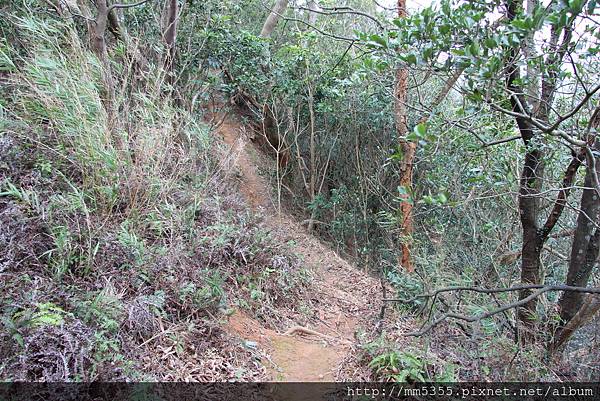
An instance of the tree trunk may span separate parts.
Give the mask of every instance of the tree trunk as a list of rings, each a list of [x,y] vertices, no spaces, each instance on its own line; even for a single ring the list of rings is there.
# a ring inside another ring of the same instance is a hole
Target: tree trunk
[[[102,75],[106,92],[103,100],[108,117],[108,130],[113,134],[117,118],[114,104],[115,100],[115,86],[105,38],[105,34],[107,27],[109,11],[108,0],[96,0],[97,16],[94,23],[88,25],[91,47],[93,51],[100,60],[102,67]],[[115,141],[116,145],[119,149],[123,149],[123,142],[119,136],[115,134]]]
[[[541,266],[540,261],[544,240],[538,223],[539,207],[538,189],[541,180],[540,173],[542,162],[542,151],[528,140],[525,145],[529,148],[525,156],[525,160],[520,179],[519,206],[520,218],[523,232],[521,274],[521,284],[539,284],[541,280],[540,274]],[[518,312],[519,320],[524,323],[525,328],[531,330],[536,320],[536,307],[537,303],[535,299],[530,301]],[[520,292],[520,299],[524,299],[532,293],[529,289]]]
[[[309,82],[308,89],[308,101],[310,120],[310,143],[309,147],[310,157],[309,195],[313,207],[316,195],[316,173],[317,175],[316,159],[315,126],[314,103],[313,94]],[[311,215],[308,226],[308,231],[311,233],[314,227],[315,209],[313,208],[311,212]]]
[[[416,155],[417,143],[406,140],[408,132],[407,119],[406,102],[408,79],[408,70],[404,68],[399,68],[396,73],[395,100],[395,115],[396,127],[399,139],[400,148],[402,152],[402,159],[400,167],[400,185],[406,190],[406,194],[400,196],[402,201],[400,205],[401,217],[400,231],[401,235],[401,254],[400,265],[410,272],[414,271],[414,267],[411,256],[411,239],[414,227],[413,224],[413,204],[410,198],[413,186],[414,160]],[[446,97],[463,72],[463,69],[457,69],[447,80],[439,92],[430,105],[430,109],[435,109]],[[419,121],[419,123],[424,123],[428,121],[429,116],[425,115]]]
[[[525,157],[519,183],[518,204],[523,236],[522,242],[521,277],[522,284],[540,284],[541,254],[547,234],[540,227],[539,216],[540,212],[539,193],[543,177],[544,157],[540,136],[526,117],[514,117],[526,149]],[[518,50],[513,48],[507,63],[507,87],[511,93],[510,98],[512,110],[525,116],[530,115],[529,103],[524,95],[525,91],[521,86],[520,68],[516,63],[518,56]],[[524,331],[520,333],[522,341],[529,342],[534,338],[535,328],[537,299],[532,299],[517,311],[518,319],[522,324]],[[506,0],[507,19],[512,21],[523,7],[522,0]],[[532,290],[521,290],[518,298],[522,300],[532,294]]]
[[[308,20],[309,24],[314,25],[316,22],[318,14],[317,11],[319,11],[319,7],[315,0],[309,0],[307,3],[307,8],[311,11],[308,11]]]
[[[600,295],[596,294],[588,294],[583,300],[581,306],[577,312],[559,332],[558,332],[550,349],[550,353],[553,354],[561,350],[566,343],[577,330],[586,324],[597,315],[600,310]]]
[[[600,203],[598,191],[595,185],[593,176],[600,174],[600,161],[593,155],[587,157],[587,168],[584,183],[585,188],[582,194],[578,218],[572,245],[566,284],[574,286],[587,286],[592,270],[596,263],[598,258],[600,242],[600,229],[594,229],[599,220],[598,215],[600,211]],[[559,301],[561,321],[567,324],[577,313],[583,304],[583,293],[565,292]],[[600,125],[600,112],[596,111],[590,121],[589,127],[596,131]],[[590,133],[594,136],[589,142],[593,141],[592,154],[596,153],[600,147],[600,142],[597,138],[595,133]]]
[[[271,12],[267,18],[264,24],[260,34],[261,37],[266,38],[270,37],[276,26],[281,16],[285,11],[288,4],[288,0],[277,0]]]
[[[406,140],[408,132],[406,103],[407,97],[408,75],[408,69],[404,67],[399,67],[396,72],[396,79],[394,91],[395,102],[394,107],[395,123],[402,157],[400,169],[400,184],[407,192],[401,196],[400,210],[401,214],[400,230],[401,254],[400,263],[401,267],[410,272],[414,270],[411,257],[411,239],[413,231],[412,201],[409,196],[412,191],[412,181],[414,161],[416,150],[416,143]],[[398,0],[398,17],[403,18],[407,17],[406,0]]]
[[[105,38],[104,36],[107,25],[109,12],[108,7],[107,0],[98,0],[96,3],[98,14],[94,24],[92,24],[90,34],[91,48],[103,64],[108,64],[108,57]]]
[[[527,77],[529,78],[529,82],[526,86],[527,100],[532,106],[532,111],[537,114],[537,105],[539,101],[540,93],[539,87],[540,79],[540,72],[538,67],[531,63],[528,63],[526,69]],[[534,32],[529,32],[522,42],[523,54],[526,60],[531,60],[537,57],[535,43]],[[528,16],[532,17],[535,9],[539,6],[539,0],[526,0],[526,11]]]
[[[175,47],[176,36],[178,5],[178,0],[167,0],[167,12],[166,25],[164,35],[164,39],[167,52],[164,64],[164,68],[167,73],[169,78],[168,80],[172,85],[173,81],[172,70],[175,58],[176,46]]]
[[[583,207],[579,217],[574,242],[571,252],[571,256],[567,278],[566,285],[583,287],[587,286],[592,270],[597,261],[598,257],[600,242],[600,230],[596,229],[592,236],[592,230],[594,223],[585,215]],[[568,322],[575,316],[581,307],[583,302],[583,293],[569,292],[566,291],[559,302],[561,321]],[[595,205],[586,209],[596,215],[598,211],[597,196],[596,197]]]
[[[113,35],[116,39],[122,41],[126,44],[128,43],[125,39],[123,29],[120,23],[119,18],[115,9],[112,9],[108,14],[108,29]]]

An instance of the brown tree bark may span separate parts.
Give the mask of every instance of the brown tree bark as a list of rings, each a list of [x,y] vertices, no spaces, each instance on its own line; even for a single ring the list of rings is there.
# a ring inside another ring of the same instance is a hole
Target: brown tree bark
[[[411,255],[411,239],[414,228],[413,219],[413,204],[410,198],[413,186],[414,163],[417,149],[417,143],[406,139],[409,132],[407,121],[407,110],[406,106],[407,98],[408,77],[409,73],[407,68],[401,67],[396,70],[396,79],[394,91],[394,111],[396,128],[399,140],[399,144],[402,155],[402,159],[400,163],[400,176],[399,185],[406,189],[406,194],[402,195],[400,205],[401,219],[400,226],[401,256],[399,262],[400,266],[410,272],[415,271]],[[430,110],[436,108],[446,97],[462,74],[465,69],[458,69],[447,79],[444,85],[429,106]],[[403,18],[407,17],[406,0],[398,0],[398,17]],[[424,123],[428,121],[429,115],[420,117],[419,123]]]
[[[414,271],[411,255],[411,239],[413,231],[413,206],[410,194],[413,186],[412,182],[413,176],[414,161],[416,150],[416,143],[411,141],[407,140],[408,129],[407,122],[407,111],[406,107],[408,80],[408,69],[402,65],[396,72],[396,79],[394,91],[394,114],[397,134],[399,139],[399,144],[402,154],[402,158],[400,168],[400,174],[399,185],[406,189],[406,194],[401,195],[400,210],[401,214],[400,229],[401,255],[399,263],[401,267],[410,272]],[[403,18],[407,17],[406,0],[398,0],[398,17]]]
[[[535,143],[532,143],[533,133],[529,139],[525,133],[524,140],[527,150],[523,167],[521,172],[519,196],[519,210],[523,236],[522,243],[521,278],[522,284],[539,284],[541,279],[540,275],[541,265],[541,254],[544,242],[539,225],[539,183],[541,179],[540,173],[542,162],[542,152]],[[526,323],[526,327],[530,328],[535,320],[536,300],[531,300],[518,313],[520,321]],[[530,295],[531,291],[523,290],[518,298],[523,299]],[[520,132],[529,132],[532,128],[522,128]]]
[[[96,3],[98,13],[94,24],[91,25],[90,38],[92,50],[103,63],[108,63],[108,57],[105,38],[104,36],[107,26],[109,10],[109,7],[106,0],[98,0]]]
[[[175,45],[177,28],[178,6],[178,0],[168,0],[166,5],[167,11],[166,24],[164,34],[164,39],[167,51],[164,63],[164,68],[168,75],[170,84],[172,82],[173,78],[171,73],[175,59],[176,49]]]
[[[521,268],[521,284],[541,284],[541,254],[548,232],[544,233],[540,226],[540,207],[539,192],[543,178],[544,158],[540,136],[528,119],[523,117],[515,117],[516,123],[526,149],[519,185],[518,205],[522,229]],[[507,68],[507,87],[509,91],[512,110],[525,116],[531,115],[528,102],[524,95],[525,92],[519,83],[521,78],[519,66],[515,62],[519,52],[515,50],[511,53]],[[517,311],[518,319],[522,324],[524,331],[520,332],[521,341],[528,342],[533,341],[535,330],[537,299],[532,299]],[[522,1],[515,1],[507,0],[507,19],[512,20],[523,6]],[[518,299],[523,300],[531,295],[531,290],[521,290]]]
[[[264,38],[269,38],[276,26],[281,16],[285,11],[288,4],[288,0],[277,0],[272,10],[266,20],[261,31],[260,36]]]
[[[96,0],[97,14],[95,22],[88,24],[88,28],[91,48],[101,62],[102,68],[102,74],[106,92],[103,100],[108,116],[109,131],[113,133],[116,123],[116,115],[114,102],[115,100],[115,87],[112,70],[108,56],[108,52],[105,38],[105,34],[107,27],[110,10],[109,5],[107,0]],[[115,141],[119,149],[123,149],[123,143],[119,136],[115,136]]]
[[[116,39],[125,42],[127,45],[127,42],[124,37],[123,29],[119,20],[116,9],[112,9],[108,14],[108,29],[115,38]]]
[[[598,259],[600,244],[600,229],[595,228],[599,221],[600,205],[599,195],[595,183],[594,174],[597,178],[600,173],[600,160],[593,155],[600,149],[600,141],[595,133],[600,126],[600,108],[597,108],[590,121],[589,126],[588,141],[591,145],[592,149],[587,158],[587,168],[584,183],[584,188],[580,203],[580,209],[575,230],[569,263],[566,284],[576,286],[586,286],[589,280],[592,271]],[[561,320],[563,324],[569,322],[579,311],[583,303],[583,295],[571,292],[565,292],[559,302]]]
[[[530,87],[526,89],[522,87],[520,71],[520,67],[517,62],[519,58],[519,49],[513,49],[506,63],[506,79],[512,111],[519,114],[515,119],[526,149],[524,162],[520,178],[518,203],[523,237],[521,267],[521,283],[526,284],[540,284],[542,280],[541,273],[541,255],[544,244],[562,213],[569,192],[565,184],[559,193],[554,206],[544,225],[540,226],[540,204],[539,193],[542,185],[544,165],[544,136],[533,125],[527,116],[533,116],[538,120],[547,122],[556,91],[559,66],[563,59],[571,38],[571,25],[561,28],[556,26],[552,28],[550,46],[552,50],[544,61],[545,66],[548,72],[541,77],[539,99],[529,99],[524,95],[534,96],[538,93],[537,88]],[[524,307],[518,310],[518,318],[525,330],[521,334],[521,340],[527,342],[533,340],[535,331],[537,299],[535,298],[527,302]],[[563,184],[572,183],[585,153],[579,152],[573,159],[566,171]],[[507,20],[513,20],[519,12],[523,10],[523,0],[506,0]],[[531,290],[522,290],[518,296],[521,300],[531,296]],[[558,44],[561,29],[564,31],[563,43]],[[530,48],[523,50],[526,57]]]
[[[600,296],[596,294],[589,294],[582,299],[582,303],[577,312],[560,331],[556,335],[553,343],[550,348],[550,353],[552,354],[561,350],[562,348],[577,330],[586,324],[600,312]]]

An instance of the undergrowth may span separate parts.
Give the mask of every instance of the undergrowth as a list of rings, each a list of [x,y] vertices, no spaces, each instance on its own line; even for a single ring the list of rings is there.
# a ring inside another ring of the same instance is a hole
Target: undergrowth
[[[292,252],[271,239],[260,219],[249,214],[235,190],[230,188],[221,150],[211,137],[211,128],[158,89],[165,78],[161,68],[150,66],[143,73],[126,57],[112,59],[112,68],[118,72],[118,86],[112,109],[118,113],[109,114],[101,64],[81,41],[73,23],[25,14],[4,22],[3,29],[9,29],[12,40],[0,42],[0,69],[3,88],[0,94],[0,275],[2,283],[0,346],[0,379],[5,380],[47,380],[58,381],[142,379],[230,380],[265,378],[265,373],[252,351],[243,348],[218,327],[216,320],[236,304],[255,309],[260,305],[288,303],[306,281]],[[198,368],[212,360],[211,368]],[[215,352],[226,347],[230,352]]]

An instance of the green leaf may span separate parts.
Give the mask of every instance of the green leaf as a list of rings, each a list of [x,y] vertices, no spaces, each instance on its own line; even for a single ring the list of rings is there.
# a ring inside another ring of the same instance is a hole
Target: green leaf
[[[425,123],[420,123],[414,127],[414,131],[417,136],[417,137],[422,138],[426,135],[427,132],[427,128]]]
[[[402,28],[403,26],[403,20],[405,19],[396,18],[391,22],[399,28]]]
[[[451,10],[450,5],[448,1],[444,1],[442,4],[442,11],[445,15],[450,16],[451,14]]]
[[[578,14],[582,11],[585,1],[586,0],[569,0],[569,7],[570,11],[574,14]]]
[[[471,43],[468,49],[470,54],[473,56],[478,56],[480,53],[480,48],[478,42],[474,42],[472,43]]]
[[[410,132],[406,137],[407,140],[411,142],[418,142],[420,138],[418,134],[415,132]]]
[[[415,64],[417,63],[417,59],[416,55],[412,54],[405,54],[403,55],[399,55],[399,58],[409,64]]]
[[[489,49],[497,47],[498,44],[495,38],[493,37],[489,37],[485,39],[485,43],[486,47],[491,48]]]
[[[388,44],[386,40],[382,37],[378,35],[374,34],[369,37],[370,41],[375,43],[382,47],[383,48],[387,48],[388,46]]]
[[[16,341],[19,346],[24,347],[24,341],[22,335],[18,333],[14,333],[13,335],[13,339]]]
[[[264,294],[262,291],[254,289],[255,290],[251,290],[251,299],[256,300],[257,300],[261,299]]]

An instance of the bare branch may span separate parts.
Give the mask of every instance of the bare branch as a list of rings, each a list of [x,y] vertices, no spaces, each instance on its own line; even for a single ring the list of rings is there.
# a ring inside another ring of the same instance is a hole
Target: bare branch
[[[384,302],[393,302],[410,303],[418,299],[425,298],[436,298],[440,293],[459,291],[469,291],[486,294],[492,294],[537,289],[528,296],[521,299],[498,308],[478,315],[465,315],[452,312],[445,313],[440,317],[420,330],[406,334],[408,336],[421,336],[430,332],[433,328],[449,318],[454,319],[461,320],[472,323],[477,322],[512,309],[518,308],[537,298],[546,292],[557,291],[564,291],[594,294],[600,294],[600,288],[584,287],[579,287],[564,285],[522,285],[505,288],[489,288],[466,286],[457,286],[442,288],[432,292],[418,295],[408,300],[398,299],[383,299]]]
[[[513,136],[496,140],[495,141],[487,142],[482,145],[483,148],[491,147],[492,146],[509,142],[516,140],[521,139],[521,135],[515,135],[517,136]]]
[[[600,293],[600,288],[590,287],[576,287],[564,285],[551,285],[551,286],[535,284],[528,284],[526,285],[519,285],[511,287],[499,288],[489,288],[470,286],[454,286],[441,288],[429,293],[420,294],[408,299],[402,299],[398,298],[390,299],[383,299],[384,302],[390,302],[411,303],[422,298],[431,298],[443,293],[461,291],[468,291],[487,294],[510,292],[525,290],[544,289],[544,292],[553,291],[568,291],[588,293]]]
[[[135,3],[127,4],[117,3],[112,5],[108,8],[108,12],[112,11],[114,9],[123,9],[135,7],[139,6],[146,3],[151,0],[142,0]]]
[[[330,16],[334,15],[353,14],[363,16],[371,20],[377,24],[380,29],[384,29],[383,24],[375,17],[367,13],[353,9],[352,7],[323,7],[322,9],[328,11],[322,11],[301,6],[298,9],[324,15]]]
[[[285,21],[298,22],[303,24],[314,30],[322,35],[330,37],[334,39],[353,43],[357,41],[355,38],[346,37],[337,35],[329,32],[324,31],[309,23],[305,21],[300,19],[282,16],[282,17]]]
[[[544,242],[548,235],[553,229],[563,212],[568,196],[570,195],[571,187],[575,179],[577,171],[585,159],[585,151],[581,151],[573,157],[564,175],[562,187],[558,194],[552,210],[547,219],[542,229],[542,236]]]
[[[555,130],[558,135],[572,144],[578,146],[585,146],[585,142],[572,137],[562,131],[558,130],[559,126],[565,121],[572,117],[584,107],[588,102],[600,89],[600,84],[598,84],[586,93],[586,94],[578,104],[565,115],[559,115],[558,119],[551,125],[546,125],[539,120],[535,118],[530,114],[522,111],[518,112],[501,107],[491,102],[487,102],[493,109],[516,118],[521,118],[530,123],[542,132],[553,134]]]

